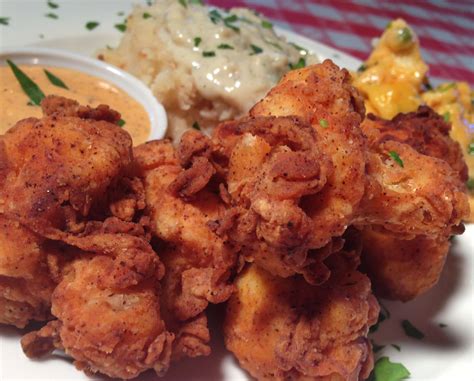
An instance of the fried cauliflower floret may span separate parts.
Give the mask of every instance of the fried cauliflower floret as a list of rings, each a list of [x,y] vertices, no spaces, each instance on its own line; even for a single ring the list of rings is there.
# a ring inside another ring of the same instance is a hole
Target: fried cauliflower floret
[[[371,293],[369,278],[358,272],[339,265],[332,269],[331,278],[321,286],[311,286],[300,275],[285,279],[273,276],[253,263],[239,275],[236,281],[236,291],[229,301],[224,326],[225,343],[229,350],[234,353],[242,367],[258,380],[354,380],[365,379],[369,374],[373,365],[373,357],[371,347],[367,337],[369,327],[376,322],[379,309],[377,302]]]
[[[130,165],[132,158],[132,141],[128,134],[113,123],[119,119],[120,115],[106,106],[100,106],[96,109],[79,106],[76,102],[61,98],[52,96],[44,98],[42,104],[45,115],[42,119],[31,118],[20,121],[4,135],[0,137],[0,213],[19,221],[33,231],[44,236],[53,236],[56,231],[79,232],[84,226],[84,218],[91,214],[95,205],[100,203],[109,187]]]
[[[134,378],[147,369],[154,369],[160,376],[166,371],[170,360],[173,335],[167,331],[160,314],[159,281],[163,275],[163,268],[156,255],[147,242],[141,238],[122,234],[99,234],[73,239],[75,245],[85,251],[67,246],[61,254],[61,260],[67,262],[59,268],[60,281],[52,296],[52,313],[56,319],[37,332],[32,332],[24,336],[22,340],[23,351],[30,357],[40,357],[57,348],[62,349],[73,358],[77,368],[84,371],[88,374],[101,373],[111,377],[126,379]]]
[[[166,274],[162,282],[163,292],[162,305],[166,323],[176,335],[173,355],[175,359],[185,356],[195,357],[210,354],[207,322],[204,312],[209,303],[221,303],[228,299],[233,289],[230,279],[231,274],[236,262],[236,254],[232,248],[210,228],[209,223],[216,219],[223,210],[224,206],[219,197],[207,184],[214,173],[212,165],[201,154],[206,151],[207,138],[199,134],[195,137],[191,131],[176,151],[169,141],[153,141],[135,149],[138,170],[143,176],[150,227],[153,235],[158,241],[160,257],[166,267]]]
[[[42,321],[50,318],[51,295],[55,286],[46,263],[48,252],[45,240],[22,226],[17,222],[6,218],[0,214],[0,323],[12,325],[22,329],[32,320]]]

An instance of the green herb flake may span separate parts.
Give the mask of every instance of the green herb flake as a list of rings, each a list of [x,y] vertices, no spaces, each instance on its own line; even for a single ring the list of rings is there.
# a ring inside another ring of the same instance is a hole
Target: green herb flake
[[[122,11],[121,11],[116,14],[119,16],[124,16],[125,13]]]
[[[35,105],[40,105],[41,101],[45,96],[41,89],[38,86],[38,85],[10,60],[6,60],[7,64],[9,65],[20,85],[25,93]]]
[[[407,27],[405,27],[399,31],[399,36],[400,40],[404,43],[407,43],[411,41],[413,37],[412,38],[412,34],[409,28]]]
[[[264,20],[262,20],[261,25],[264,28],[268,29],[272,29],[273,25],[271,22]]]
[[[391,346],[399,352],[401,351],[401,347],[399,345],[395,344],[391,344]]]
[[[194,5],[199,5],[203,6],[204,4],[202,0],[188,0],[188,3]]]
[[[224,22],[229,22],[229,23],[238,21],[238,17],[235,15],[231,15],[229,16],[224,18]]]
[[[66,89],[69,89],[63,81],[48,70],[44,69],[44,71],[47,77],[52,84],[58,87]]]
[[[115,24],[114,27],[118,30],[123,33],[124,32],[126,31],[127,27],[125,23],[118,23],[120,24]]]
[[[89,21],[91,22],[87,22],[85,26],[87,30],[92,30],[99,26],[100,25],[99,22],[93,21]]]
[[[389,155],[400,167],[404,168],[404,164],[398,153],[394,151],[390,151],[389,154]]]
[[[279,50],[283,50],[281,46],[277,43],[266,39],[264,39],[265,42],[270,45],[274,47]]]
[[[187,5],[186,0],[178,0],[181,5],[186,8],[187,8]]]
[[[357,72],[359,72],[360,73],[365,71],[368,67],[366,64],[361,64],[357,70]]]
[[[441,328],[445,328],[448,327],[447,324],[441,323],[439,323],[439,327]]]
[[[451,116],[450,112],[446,112],[443,114],[443,118],[446,123],[448,123],[450,120],[450,116]]]
[[[300,69],[305,67],[306,66],[306,62],[305,58],[301,57],[300,58],[296,64],[294,64],[290,63],[289,66],[291,70]]]
[[[299,54],[306,55],[308,54],[308,50],[300,46],[295,43],[290,42],[290,46],[291,45],[295,48],[301,53]]]
[[[198,47],[202,41],[202,38],[200,37],[195,37],[194,40],[194,47]]]
[[[222,44],[221,44],[217,46],[218,49],[231,50],[235,49],[234,48],[234,47],[228,44],[224,44],[226,43]]]
[[[406,335],[413,338],[420,340],[422,340],[425,336],[424,334],[411,323],[407,320],[403,320],[402,323],[402,327]]]
[[[433,89],[433,87],[429,81],[427,81],[423,83],[423,85],[426,91],[432,91]]]
[[[324,128],[327,128],[329,125],[328,121],[325,119],[320,119],[319,121],[319,125]]]
[[[216,10],[214,9],[209,12],[209,16],[212,22],[215,24],[220,20],[222,19],[222,17],[220,13]]]
[[[121,127],[122,127],[126,124],[125,120],[121,119],[117,121],[117,125]]]
[[[3,25],[8,26],[9,24],[10,18],[8,17],[0,17],[0,25]]]
[[[203,57],[214,57],[216,55],[214,51],[203,51],[202,53]]]
[[[445,92],[449,90],[454,88],[456,85],[457,84],[453,82],[445,85],[440,86],[437,90],[440,92]]]
[[[387,30],[388,29],[391,27],[393,22],[391,20],[387,25],[385,29]]]
[[[474,178],[470,178],[466,183],[466,186],[469,191],[474,191]]]
[[[224,25],[229,28],[235,31],[236,32],[240,32],[240,28],[234,25],[230,22],[228,21],[224,21]]]
[[[58,19],[58,15],[54,13],[49,13],[45,14],[45,18],[46,17],[53,19]]]
[[[474,156],[474,140],[472,141],[468,144],[467,150],[469,155]]]
[[[399,381],[407,379],[410,375],[410,373],[405,366],[399,363],[391,363],[388,357],[380,357],[375,364],[373,372],[369,378],[369,380],[378,381]]]
[[[143,15],[143,19],[148,19],[152,17],[152,15],[150,13],[146,12],[144,12]]]
[[[259,54],[263,52],[263,49],[253,44],[250,45],[250,46],[252,50],[252,53],[249,55],[254,55]]]
[[[58,4],[51,1],[48,1],[47,4],[50,8],[55,9],[56,9],[60,6]]]
[[[377,323],[370,327],[369,332],[372,333],[376,332],[378,329],[380,324],[384,321],[390,318],[390,312],[379,302],[381,308],[378,318]]]
[[[201,129],[199,124],[196,120],[192,125],[192,128],[196,130],[201,131]]]

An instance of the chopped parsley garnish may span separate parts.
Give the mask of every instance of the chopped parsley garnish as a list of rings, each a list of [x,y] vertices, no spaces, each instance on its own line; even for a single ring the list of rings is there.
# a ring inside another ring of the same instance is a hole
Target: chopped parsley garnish
[[[211,20],[214,24],[217,24],[218,21],[222,19],[222,17],[220,13],[216,10],[214,9],[209,12],[209,16]]]
[[[65,89],[69,89],[63,81],[48,70],[44,69],[44,71],[47,77],[52,84],[58,87],[64,88]]]
[[[188,0],[188,3],[191,4],[198,5],[202,5],[200,6],[204,5],[202,0]]]
[[[466,183],[466,187],[467,187],[469,191],[474,191],[474,178],[470,178]]]
[[[450,120],[450,112],[446,112],[443,114],[443,118],[445,122],[449,122]]]
[[[231,15],[229,16],[225,18],[224,17],[224,22],[236,22],[238,19],[239,18],[235,15]]]
[[[121,23],[119,24],[115,24],[114,27],[121,32],[125,32],[127,28],[127,25],[125,23]]]
[[[472,141],[470,142],[472,143],[469,143],[467,148],[468,152],[469,155],[474,156],[474,140]]]
[[[296,64],[294,64],[290,63],[289,66],[291,70],[293,70],[303,68],[306,66],[306,62],[305,58],[301,57],[300,58]]]
[[[404,166],[404,164],[398,153],[394,151],[390,151],[389,154],[389,155],[399,166],[403,168]]]
[[[399,36],[400,40],[404,43],[407,43],[411,41],[412,39],[412,34],[409,28],[407,27],[405,27],[399,31]]]
[[[48,1],[47,4],[50,8],[55,9],[56,9],[60,6],[58,4],[51,1]]]
[[[144,12],[143,15],[143,19],[147,19],[152,17],[152,15],[150,13],[146,12]]]
[[[202,41],[202,38],[200,37],[195,37],[194,40],[194,47],[198,47]]]
[[[0,25],[3,25],[8,26],[9,24],[9,22],[10,18],[8,17],[0,17]]]
[[[49,13],[45,14],[45,18],[46,17],[53,19],[58,19],[58,15],[54,13]]]
[[[264,20],[262,20],[261,25],[264,28],[270,29],[274,26],[273,25],[271,22]]]
[[[218,49],[222,49],[233,50],[234,48],[234,47],[228,44],[223,43],[223,44],[218,45],[217,47]]]
[[[192,124],[192,128],[199,131],[201,130],[199,123],[196,121]]]
[[[291,45],[295,48],[300,51],[300,54],[304,55],[308,54],[308,50],[294,43],[290,42],[290,46]]]
[[[453,82],[443,86],[440,86],[437,90],[440,92],[445,92],[455,87],[457,85]]]
[[[328,121],[325,119],[320,119],[319,121],[319,125],[324,128],[327,128],[329,125]]]
[[[403,320],[402,323],[402,327],[404,331],[407,336],[412,337],[419,340],[423,339],[425,336],[424,334],[411,323],[407,320]]]
[[[89,21],[91,22],[87,22],[85,26],[88,30],[92,30],[96,28],[98,25],[99,27],[99,22],[93,21]]]
[[[363,72],[368,68],[366,64],[361,64],[357,70],[358,73]]]
[[[430,82],[428,81],[427,81],[423,83],[423,85],[426,91],[430,91],[434,89],[433,88]]]
[[[395,344],[391,344],[392,347],[396,349],[396,350],[400,352],[401,351],[401,347],[400,346]]]
[[[263,49],[253,44],[250,45],[250,46],[252,50],[252,53],[249,55],[254,55],[259,54],[263,52]]]
[[[232,24],[232,23],[237,21],[238,19],[239,18],[235,15],[232,15],[225,18],[224,19],[224,25],[229,28],[237,32],[240,32],[240,28]]]
[[[181,5],[186,8],[187,6],[186,0],[178,0]]]
[[[214,51],[203,51],[202,53],[203,57],[214,57],[216,55]]]
[[[265,42],[270,45],[274,47],[279,50],[283,50],[281,46],[277,43],[266,39],[264,39]]]
[[[122,127],[126,124],[125,120],[121,119],[117,121],[117,125],[121,127]]]
[[[442,328],[446,328],[447,326],[447,325],[443,323],[439,323],[439,327]]]
[[[10,67],[19,83],[26,95],[30,98],[31,102],[35,105],[40,105],[41,101],[45,96],[41,89],[40,89],[38,85],[10,60],[5,60]]]
[[[410,375],[410,373],[405,366],[399,363],[391,363],[388,357],[380,357],[375,364],[374,369],[372,373],[369,377],[368,381],[399,381],[407,379]]]

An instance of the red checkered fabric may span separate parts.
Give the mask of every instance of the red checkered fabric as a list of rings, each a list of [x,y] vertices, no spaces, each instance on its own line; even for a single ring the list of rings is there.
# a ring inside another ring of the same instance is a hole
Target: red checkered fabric
[[[400,17],[410,24],[420,38],[423,56],[430,68],[429,75],[433,82],[455,80],[464,80],[474,86],[474,0],[399,0],[395,1],[359,0],[210,0],[206,3],[225,8],[238,7],[247,7],[257,10],[280,26],[289,29],[343,51],[364,60],[371,51],[371,42],[374,37],[379,37],[390,20]]]

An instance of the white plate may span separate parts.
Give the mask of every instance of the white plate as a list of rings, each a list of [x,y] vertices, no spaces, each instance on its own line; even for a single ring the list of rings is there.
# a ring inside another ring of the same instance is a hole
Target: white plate
[[[474,301],[474,225],[469,225],[463,236],[456,239],[439,284],[425,295],[409,303],[383,302],[391,313],[391,318],[382,324],[373,338],[376,343],[388,345],[376,355],[388,355],[392,361],[403,363],[410,371],[412,381],[431,381],[474,380],[474,321],[473,317]],[[37,46],[61,48],[89,55],[107,44],[114,45],[122,35],[112,26],[123,21],[124,17],[117,14],[122,11],[128,14],[132,1],[68,1],[54,0],[61,5],[57,10],[48,9],[46,1],[0,0],[0,16],[10,16],[10,23],[8,27],[0,25],[0,47],[20,47],[32,44]],[[59,356],[42,361],[30,361],[22,353],[19,342],[20,331],[4,326],[0,331],[0,381],[25,380],[83,380],[88,379],[83,373],[75,370],[70,361]],[[238,368],[232,356],[226,352],[218,329],[222,306],[212,307],[213,354],[209,357],[186,360],[172,365],[171,370],[163,380],[170,381],[200,380],[205,381],[245,381],[249,377]],[[355,71],[360,61],[345,54],[291,32],[277,30],[292,41],[316,53],[321,59],[331,58],[339,65]],[[407,337],[401,328],[400,321],[406,318],[426,334],[425,340],[420,341]],[[87,21],[100,21],[100,27],[89,32],[84,26]],[[146,373],[139,381],[155,380],[153,373]],[[53,20],[43,15],[52,11],[59,15],[59,19]],[[401,347],[400,353],[389,344],[395,344]],[[445,328],[438,327],[440,323],[447,324]]]

